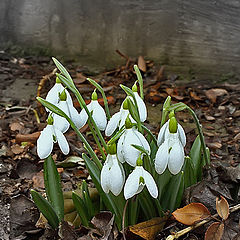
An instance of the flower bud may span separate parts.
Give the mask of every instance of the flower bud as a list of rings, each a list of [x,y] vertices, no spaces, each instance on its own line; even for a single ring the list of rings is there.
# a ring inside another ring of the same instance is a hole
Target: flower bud
[[[128,115],[125,121],[125,128],[128,129],[132,128],[132,123],[129,117],[129,115]]]
[[[123,108],[124,110],[128,110],[128,103],[127,98],[126,98],[123,103]]]
[[[48,119],[47,120],[47,124],[49,125],[53,125],[54,120],[53,119],[52,115],[49,115]]]
[[[176,118],[175,117],[171,117],[169,123],[169,132],[172,133],[176,133],[178,128],[178,124]]]
[[[137,92],[138,88],[137,87],[136,81],[132,87],[132,91],[134,92]]]
[[[115,142],[109,145],[108,146],[108,151],[110,155],[115,155],[117,153],[116,144]]]
[[[61,79],[60,81],[59,77],[56,77],[56,83],[61,83]]]
[[[92,94],[91,99],[94,100],[98,100],[98,95],[97,97],[96,88]]]
[[[66,101],[67,97],[67,95],[65,89],[62,91],[63,92],[59,94],[59,97],[60,101]]]

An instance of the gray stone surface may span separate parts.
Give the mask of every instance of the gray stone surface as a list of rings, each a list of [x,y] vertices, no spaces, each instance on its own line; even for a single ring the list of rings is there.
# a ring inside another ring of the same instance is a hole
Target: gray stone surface
[[[120,63],[121,59],[114,51],[118,49],[129,56],[136,57],[140,54],[159,63],[162,63],[178,67],[187,66],[194,72],[222,73],[239,72],[240,48],[240,1],[236,0],[170,0],[120,0],[16,0],[0,0],[0,40],[2,45],[10,40],[13,44],[19,44],[29,48],[42,46],[53,51],[53,53],[68,56],[73,56],[84,64],[102,66],[112,66]]]

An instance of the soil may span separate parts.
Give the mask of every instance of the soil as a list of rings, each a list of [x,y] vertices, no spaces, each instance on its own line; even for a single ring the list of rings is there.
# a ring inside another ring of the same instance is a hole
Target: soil
[[[29,190],[33,188],[43,192],[44,190],[42,168],[43,163],[36,154],[36,138],[45,125],[46,114],[43,108],[38,105],[34,97],[38,96],[45,97],[47,92],[54,83],[55,79],[54,74],[51,74],[55,67],[49,57],[39,57],[31,56],[23,58],[14,57],[5,52],[0,52],[0,59],[0,182],[0,239],[46,239],[51,235],[48,230],[34,227],[40,215],[31,200]],[[183,204],[187,204],[194,197],[196,201],[203,202],[210,208],[216,205],[214,200],[216,195],[224,195],[233,206],[239,201],[239,192],[235,192],[235,199],[230,193],[234,185],[239,185],[240,177],[239,165],[240,161],[239,143],[240,139],[240,84],[232,82],[229,78],[227,82],[210,82],[206,81],[198,82],[186,80],[172,73],[164,73],[164,66],[159,66],[150,61],[145,61],[147,71],[142,71],[145,88],[145,99],[148,109],[148,120],[146,124],[156,136],[159,130],[160,116],[163,101],[169,94],[174,102],[182,101],[195,110],[203,126],[206,142],[211,151],[212,169],[206,173],[200,189],[196,190],[196,193],[187,193]],[[85,80],[90,76],[101,84],[109,98],[110,108],[112,113],[116,111],[125,97],[124,91],[120,91],[119,84],[124,84],[131,87],[136,79],[133,69],[134,60],[128,59],[126,65],[92,76],[85,66],[79,66],[72,62],[65,63],[65,67],[70,70],[70,73],[85,99],[89,99],[94,88]],[[83,179],[87,179],[88,174],[82,162],[75,168],[62,169],[61,174],[64,191],[69,191],[75,188]],[[185,111],[176,115],[187,133],[188,144],[186,150],[187,153],[196,136],[196,132],[192,118]],[[71,149],[70,156],[76,156],[83,151],[82,143],[78,141],[74,132],[68,131],[67,136]],[[219,188],[215,188],[215,195],[207,193],[203,199],[199,194],[215,184],[217,179]],[[56,147],[54,157],[59,163],[67,159]],[[203,234],[196,233],[186,239],[202,239]],[[87,126],[82,130],[90,142],[95,144],[88,134]],[[236,229],[236,223],[239,219],[239,214],[234,216],[236,221],[231,226]],[[156,239],[164,239],[160,233]],[[80,109],[76,101],[74,105]]]

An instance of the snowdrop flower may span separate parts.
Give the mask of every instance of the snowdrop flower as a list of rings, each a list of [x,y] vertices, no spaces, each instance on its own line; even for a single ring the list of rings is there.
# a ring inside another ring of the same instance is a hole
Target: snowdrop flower
[[[87,107],[90,113],[92,112],[92,116],[94,121],[95,121],[96,125],[99,129],[99,130],[104,131],[106,127],[107,123],[107,120],[106,115],[104,110],[98,102],[97,98],[97,94],[95,90],[92,94],[92,98],[91,102],[87,105]],[[88,115],[84,108],[82,109],[80,113],[80,116],[83,122],[83,125],[85,125],[88,119]]]
[[[169,122],[169,126],[168,128],[169,134],[168,132],[164,141],[160,146],[156,154],[155,163],[155,168],[157,172],[157,173],[162,174],[168,166],[169,171],[173,174],[175,175],[179,173],[184,163],[184,146],[182,142],[182,139],[179,134],[178,130],[179,130],[177,122],[175,118],[176,117],[172,117]],[[186,143],[186,138],[185,141]]]
[[[46,97],[46,100],[51,103],[55,105],[57,105],[59,102],[59,93],[60,95],[65,88],[62,85],[60,80],[57,76],[55,85],[51,88]],[[68,91],[66,90],[65,89],[67,96],[67,102],[69,105],[73,105],[72,99]],[[49,111],[48,109],[45,110]]]
[[[141,152],[132,146],[132,144],[138,145],[144,148],[150,155],[150,147],[147,141],[141,133],[137,131],[137,129],[133,127],[131,121],[129,117],[127,117],[125,125],[126,128],[120,138],[117,144],[117,154],[119,161],[123,163],[125,161],[130,165],[134,167],[136,166],[136,163],[139,156]]]
[[[166,139],[169,137],[170,133],[169,128],[169,124],[170,120],[168,120],[162,127],[159,132],[157,142],[158,146],[160,146],[165,140]],[[187,145],[186,144],[186,136],[184,130],[180,124],[178,122],[177,125],[177,135],[183,146]],[[171,116],[170,114],[169,119]]]
[[[158,194],[158,189],[156,184],[153,178],[150,173],[146,171],[143,167],[144,166],[136,166],[134,170],[132,172],[128,177],[125,184],[124,189],[124,196],[126,200],[141,192],[143,189],[146,184],[146,186],[150,194],[153,198],[157,198]]]
[[[115,148],[115,152],[108,151],[111,153],[107,155],[107,157],[103,167],[101,171],[101,185],[105,193],[109,193],[110,190],[115,196],[118,196],[122,190],[124,183],[125,179],[125,175],[124,170],[121,164],[118,160],[116,154],[116,146],[114,143]]]
[[[67,101],[68,97],[65,88],[59,96],[60,101],[59,102],[59,103],[55,105],[59,108],[73,121],[77,128],[79,128],[83,127],[84,123],[80,115],[76,109],[74,108],[73,104],[71,104]],[[70,125],[68,121],[63,117],[56,114],[53,114],[54,123],[54,127],[58,129],[64,133],[68,130]]]
[[[54,127],[53,122],[53,117],[51,116],[49,116],[48,121],[47,119],[48,124],[43,130],[40,135],[37,141],[37,153],[40,158],[43,159],[47,158],[51,153],[53,148],[53,144],[57,142],[62,152],[66,155],[69,153],[69,146],[67,141],[65,137],[62,132],[58,129]]]

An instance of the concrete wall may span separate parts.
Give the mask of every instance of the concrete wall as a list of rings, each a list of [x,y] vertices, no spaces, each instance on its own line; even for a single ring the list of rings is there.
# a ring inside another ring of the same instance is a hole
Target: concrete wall
[[[116,48],[128,55],[135,57],[142,55],[157,62],[177,66],[189,66],[195,72],[216,71],[220,73],[239,72],[240,50],[240,1],[235,0],[146,0],[47,0],[0,0],[0,40],[2,45],[10,40],[13,44],[19,44],[29,48],[39,46],[43,46],[63,55],[77,57],[82,63],[105,66],[117,64],[122,60],[115,52]]]

